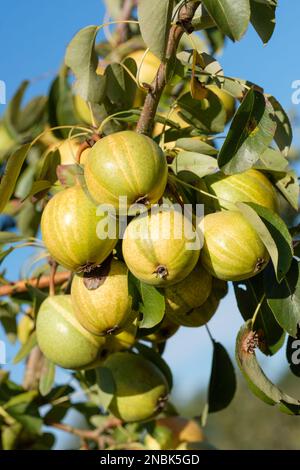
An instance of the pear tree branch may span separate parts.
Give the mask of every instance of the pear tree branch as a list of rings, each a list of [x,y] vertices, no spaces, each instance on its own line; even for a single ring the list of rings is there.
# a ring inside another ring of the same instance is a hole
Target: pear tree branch
[[[50,288],[49,287],[52,281],[50,274],[49,276],[42,276],[38,278],[34,278],[30,280],[22,280],[14,282],[0,286],[0,297],[5,296],[10,296],[15,294],[27,292],[29,286],[37,287],[40,289]],[[68,281],[70,277],[70,271],[57,272],[53,277],[53,282],[55,286],[61,285]]]
[[[153,82],[149,85],[143,108],[136,129],[139,134],[151,135],[153,128],[154,121],[158,105],[162,94],[166,85],[167,68],[167,64],[171,59],[175,57],[181,37],[185,32],[190,34],[194,31],[194,27],[192,25],[192,20],[197,9],[200,5],[201,1],[188,1],[182,5],[178,14],[178,18],[176,24],[172,25],[170,31],[166,51],[166,59],[160,66]]]

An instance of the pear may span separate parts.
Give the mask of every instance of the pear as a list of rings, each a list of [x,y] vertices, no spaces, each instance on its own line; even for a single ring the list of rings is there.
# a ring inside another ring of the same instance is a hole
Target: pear
[[[66,369],[84,369],[92,367],[101,357],[101,351],[106,352],[104,338],[93,335],[82,327],[75,317],[71,300],[71,296],[67,295],[49,296],[42,304],[38,313],[36,327],[37,338],[40,349],[47,358],[54,363]]]
[[[115,383],[115,395],[109,407],[112,414],[126,422],[133,422],[147,420],[157,415],[163,408],[166,402],[169,391],[169,387],[166,378],[157,366],[142,356],[127,352],[118,352],[108,357],[104,363],[103,366],[111,371],[112,376]]]

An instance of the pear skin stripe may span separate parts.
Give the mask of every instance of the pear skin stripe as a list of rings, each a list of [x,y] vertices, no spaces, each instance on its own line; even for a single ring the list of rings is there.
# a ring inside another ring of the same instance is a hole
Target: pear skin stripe
[[[52,303],[52,304],[56,311],[69,323],[86,338],[89,342],[93,344],[94,346],[99,347],[99,343],[96,338],[93,337],[86,329],[81,326],[77,320],[70,315],[66,314],[65,309],[57,302],[52,298],[47,302]]]

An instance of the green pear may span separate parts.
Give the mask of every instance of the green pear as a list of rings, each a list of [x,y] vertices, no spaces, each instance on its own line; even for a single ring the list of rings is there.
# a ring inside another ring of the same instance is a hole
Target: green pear
[[[105,352],[105,339],[94,335],[83,328],[74,316],[74,312],[70,295],[58,295],[49,297],[43,302],[38,313],[36,326],[37,338],[39,346],[45,356],[54,363],[66,369],[84,369],[92,367],[101,357],[101,352]]]
[[[109,407],[112,414],[126,422],[133,422],[146,420],[155,416],[164,408],[169,391],[169,387],[166,378],[157,366],[142,356],[126,352],[118,352],[108,357],[102,366],[110,370],[116,386],[115,395]]]
[[[132,298],[129,294],[128,287],[128,269],[124,263],[115,259],[111,259],[103,268],[99,270],[99,283],[98,287],[89,289],[85,284],[85,277],[78,275],[74,276],[71,289],[71,295],[74,307],[76,317],[83,327],[95,335],[103,335],[115,332],[119,332],[131,323],[135,316],[132,312]]]
[[[166,303],[166,313],[171,321],[174,315],[175,320],[177,315],[183,315],[195,308],[201,306],[208,298],[211,292],[212,286],[212,276],[198,263],[193,271],[182,281],[169,287],[164,290]]]

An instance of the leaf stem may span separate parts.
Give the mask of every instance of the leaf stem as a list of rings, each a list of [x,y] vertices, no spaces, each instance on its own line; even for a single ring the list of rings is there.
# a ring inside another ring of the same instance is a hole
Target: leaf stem
[[[253,330],[254,325],[260,310],[263,303],[266,297],[266,294],[264,293],[261,298],[256,308],[252,318],[251,320],[252,328]]]

